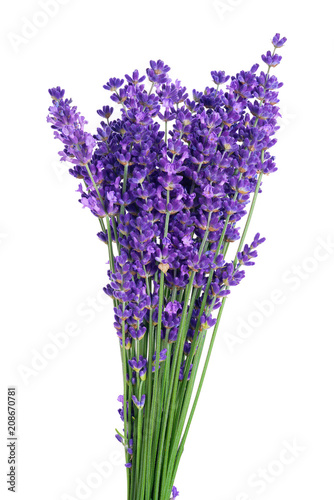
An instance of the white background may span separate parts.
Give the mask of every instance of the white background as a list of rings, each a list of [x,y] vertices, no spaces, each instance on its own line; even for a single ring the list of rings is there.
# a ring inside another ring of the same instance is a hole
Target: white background
[[[13,384],[18,387],[18,500],[64,500],[85,498],[76,485],[98,481],[85,497],[94,500],[125,498],[125,473],[122,450],[114,438],[114,427],[120,425],[117,398],[122,388],[119,350],[113,330],[111,304],[100,290],[106,283],[106,247],[94,236],[98,230],[97,220],[77,203],[76,181],[58,165],[57,144],[45,119],[50,102],[47,88],[62,85],[89,121],[92,132],[100,120],[95,110],[111,101],[102,86],[112,75],[121,77],[137,68],[143,73],[150,59],[162,59],[172,67],[171,77],[180,79],[190,90],[211,85],[210,71],[224,69],[229,75],[252,66],[271,45],[270,40],[277,31],[289,38],[281,53],[284,61],[274,72],[285,84],[281,92],[282,125],[275,151],[279,171],[265,180],[248,237],[259,231],[268,238],[255,265],[228,300],[207,379],[176,481],[182,500],[256,500],[333,498],[334,437],[333,298],[334,240],[332,191],[334,179],[332,153],[333,118],[332,19],[329,2],[280,0],[162,1],[62,0],[53,16],[45,15],[40,2],[33,0],[2,2],[1,181],[0,259],[1,285],[0,497],[12,498],[6,490],[6,386]],[[50,353],[51,335],[67,330],[68,345],[36,368],[36,354]],[[95,465],[107,460],[113,471],[104,479],[96,475]],[[288,444],[298,447],[295,456],[283,451]],[[40,25],[27,34],[27,21]],[[268,478],[258,482],[262,467]]]

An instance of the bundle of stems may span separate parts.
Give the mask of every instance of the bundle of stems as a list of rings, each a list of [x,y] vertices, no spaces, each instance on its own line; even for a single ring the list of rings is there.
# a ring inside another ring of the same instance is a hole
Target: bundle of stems
[[[249,246],[245,242],[264,174],[268,175],[277,169],[269,149],[277,142],[273,137],[278,127],[278,90],[282,85],[270,72],[282,59],[275,53],[286,41],[277,34],[272,39],[274,49],[261,56],[268,70],[258,72],[259,64],[230,78],[224,71],[212,71],[211,75],[215,85],[201,92],[193,91],[191,100],[178,79],[173,83],[169,76],[170,68],[161,61],[151,61],[146,73],[150,84],[147,90],[137,70],[123,79],[111,78],[104,87],[111,92],[111,99],[120,105],[120,117],[110,121],[114,108],[105,106],[97,112],[103,119],[94,136],[84,130],[86,121],[59,86],[49,90],[52,100],[48,117],[56,137],[64,144],[60,158],[71,163],[70,173],[79,180],[80,202],[98,218],[100,226],[99,239],[107,245],[109,258],[108,283],[104,289],[113,302],[116,332],[119,340],[123,378],[120,415],[124,425],[119,432],[116,428],[116,438],[124,446],[128,500],[168,500],[179,496],[174,481],[203,385],[226,300],[232,286],[238,285],[246,274],[242,267],[253,265],[257,246],[265,240],[257,233]],[[202,352],[206,353],[201,373],[199,369]],[[228,250],[232,251],[235,243],[234,254],[228,261]],[[247,221],[240,227],[236,226],[244,217]]]

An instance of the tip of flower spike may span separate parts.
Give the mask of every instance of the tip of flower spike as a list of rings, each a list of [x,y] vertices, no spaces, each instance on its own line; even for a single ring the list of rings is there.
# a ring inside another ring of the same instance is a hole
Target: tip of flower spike
[[[220,85],[228,81],[230,77],[227,74],[225,77],[225,71],[211,71],[211,75],[214,83],[215,83],[218,85]]]
[[[156,61],[150,60],[150,68],[147,69],[146,72],[149,79],[152,83],[160,84],[165,83],[169,83],[170,79],[168,78],[167,74],[170,70],[170,67],[167,65],[161,60]]]
[[[58,86],[53,88],[52,88],[48,90],[49,93],[53,100],[57,100],[57,101],[63,98],[65,93],[65,90]]]
[[[266,238],[264,237],[261,238],[260,235],[260,233],[256,233],[256,234],[253,241],[251,245],[252,248],[255,248],[264,242],[265,242]]]
[[[272,42],[275,48],[280,48],[284,45],[287,40],[287,38],[285,37],[280,38],[280,34],[278,33],[276,33],[272,40]]]
[[[145,76],[139,77],[139,72],[138,70],[134,70],[134,71],[131,78],[127,73],[125,76],[125,77],[128,82],[129,83],[133,85],[138,85],[136,84],[140,83],[145,80],[146,77]]]
[[[110,78],[107,83],[103,86],[103,88],[112,92],[116,92],[123,84],[124,83],[124,79],[112,78]]]

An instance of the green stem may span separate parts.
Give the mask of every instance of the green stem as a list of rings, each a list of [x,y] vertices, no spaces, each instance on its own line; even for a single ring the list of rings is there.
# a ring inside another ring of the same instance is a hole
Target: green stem
[[[112,241],[111,233],[110,220],[108,215],[106,218],[107,227],[108,241],[108,246],[109,258],[110,268],[113,274],[114,272],[115,274],[114,254],[113,256]]]
[[[195,346],[194,363],[192,368],[190,380],[188,382],[188,374],[184,374],[182,384],[186,383],[181,387],[186,388],[180,396],[179,394],[180,402],[178,412],[179,417],[176,423],[171,440],[171,451],[168,464],[168,474],[166,474],[165,487],[168,488],[170,476],[173,470],[173,464],[177,454],[179,442],[181,437],[190,402],[200,360],[206,336],[207,329],[203,328],[199,333],[197,341],[193,340]],[[207,312],[210,316],[214,306],[213,302]],[[184,404],[181,403],[183,399]],[[189,353],[189,358],[191,357]]]
[[[173,424],[171,415],[173,415],[175,409],[174,407],[180,368],[184,342],[184,328],[187,312],[188,301],[192,290],[195,273],[193,273],[187,286],[186,291],[183,308],[178,334],[177,340],[173,356],[173,360],[170,381],[170,385],[168,395],[166,408],[164,408],[164,415],[161,430],[160,443],[155,475],[155,484],[153,500],[158,500],[160,493],[160,479],[163,456],[168,454],[168,442]],[[167,435],[165,441],[166,429],[167,425]]]
[[[226,297],[224,297],[218,315],[216,324],[213,333],[208,351],[199,384],[189,418],[178,450],[172,475],[172,482],[174,481],[179,462],[184,449],[184,445],[189,431],[196,408],[203,384],[207,370],[215,340],[224,306],[226,301]]]
[[[161,331],[161,329],[163,300],[164,274],[161,270],[160,277],[159,299],[158,322],[157,328],[156,347],[156,354],[155,367],[153,386],[152,410],[150,418],[149,438],[149,442],[148,453],[151,454],[153,461],[154,459],[154,454],[152,454],[153,445],[153,441],[154,435],[157,431],[158,423],[158,407],[159,403],[158,399],[159,379],[159,369],[158,369],[160,358]]]
[[[143,412],[143,407],[142,409],[138,409],[137,416],[138,423],[137,424],[137,436],[136,457],[136,473],[135,475],[137,488],[139,484],[140,486],[139,478],[140,480],[140,475],[142,464],[140,459],[141,455],[142,430]],[[139,402],[141,400],[142,392],[142,382],[140,382],[138,398]]]
[[[238,259],[237,254],[242,250],[244,243],[248,230],[253,213],[255,206],[263,175],[263,171],[261,171],[258,177],[255,191],[250,209],[243,232],[242,236],[240,240],[236,254],[234,261],[234,267],[236,264]],[[263,154],[262,152],[262,156],[263,158]]]
[[[128,435],[131,436],[132,434],[132,427],[131,414],[131,410],[132,392],[132,386],[131,379],[129,379],[129,413],[130,417],[128,423]],[[134,475],[130,472],[132,471],[128,469],[129,480],[129,484],[128,489],[130,493],[131,490],[133,486],[134,488]],[[130,495],[129,500],[130,500],[131,496]],[[128,357],[127,360],[128,362]],[[125,438],[124,441],[125,443]]]
[[[122,345],[121,350],[122,354],[123,376],[123,387],[124,393],[123,397],[124,411],[124,428],[125,444],[128,445],[128,441],[129,437],[128,435],[127,410],[127,382],[126,378],[127,372],[127,362],[126,358],[125,339],[125,322],[126,321],[122,320]],[[128,413],[131,418],[131,402],[129,402],[129,406]],[[125,302],[123,302],[123,313],[125,309]],[[126,459],[128,458],[128,454],[126,450]]]
[[[122,190],[122,194],[123,196],[126,191],[127,184],[128,172],[128,165],[127,163],[124,167],[124,172],[123,183]],[[125,206],[126,205],[122,204],[121,209],[121,214],[123,215],[125,211]]]
[[[159,368],[161,339],[162,319],[162,313],[164,298],[164,273],[161,269],[160,274],[159,299],[158,320],[156,342],[156,352],[155,367],[156,367],[154,375],[153,387],[152,408],[150,418],[148,441],[148,454],[154,461],[155,452],[153,444],[154,430],[157,432],[159,424],[160,426],[158,411]],[[164,233],[164,237],[166,237],[168,233],[169,219],[170,213],[167,211],[166,215]],[[167,190],[166,208],[169,202],[170,193]],[[148,470],[148,474],[150,474],[151,470]],[[153,450],[154,454],[151,454]]]
[[[154,82],[153,82],[149,91],[148,95],[150,95],[151,94],[154,87]]]
[[[118,251],[119,256],[120,254],[120,246],[118,238],[117,229],[116,221],[114,216],[111,217],[112,223],[115,239],[116,244]]]
[[[154,328],[152,322],[153,310],[150,308],[149,331],[148,363],[147,384],[147,396],[145,404],[144,438],[143,457],[143,462],[142,460],[143,467],[140,484],[141,484],[140,500],[142,500],[144,496],[146,490],[146,495],[149,495],[149,491],[150,485],[149,477],[151,465],[151,455],[149,451],[149,429],[151,410],[152,384],[152,359],[154,348]]]

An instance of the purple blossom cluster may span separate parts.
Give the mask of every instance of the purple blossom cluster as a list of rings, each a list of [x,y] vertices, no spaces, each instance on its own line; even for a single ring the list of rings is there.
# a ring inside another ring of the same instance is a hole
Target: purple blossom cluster
[[[214,312],[230,292],[230,287],[238,285],[245,275],[242,266],[250,266],[257,255],[256,247],[265,240],[257,233],[252,244],[241,247],[235,260],[227,260],[226,255],[230,244],[241,239],[241,222],[247,213],[247,207],[257,189],[261,192],[258,178],[276,171],[275,159],[270,150],[276,143],[274,135],[278,128],[279,108],[278,92],[282,84],[268,70],[280,63],[281,57],[275,53],[286,41],[277,34],[273,39],[274,49],[261,57],[268,71],[259,71],[258,64],[231,77],[220,71],[211,71],[213,84],[200,91],[188,92],[179,80],[172,81],[169,75],[170,69],[162,60],[152,61],[144,76],[136,70],[123,78],[111,78],[104,86],[114,104],[121,106],[118,116],[113,119],[114,109],[107,104],[97,111],[102,120],[94,135],[84,131],[86,121],[60,87],[49,90],[52,101],[48,117],[56,138],[62,142],[61,160],[71,162],[70,174],[81,181],[79,187],[80,203],[100,219],[101,227],[98,238],[118,249],[118,256],[110,255],[109,281],[104,290],[113,300],[116,332],[121,346],[128,352],[127,381],[135,392],[127,404],[145,412],[145,397],[135,389],[145,382],[148,367],[155,371],[156,355],[149,357],[148,338],[150,327],[160,332],[163,348],[159,356],[159,364],[166,360],[167,346],[171,346],[171,357],[178,338],[182,313],[185,307],[187,330],[179,376],[180,381],[191,376],[192,365],[185,374],[186,360],[199,334],[215,324]],[[166,292],[163,296],[161,320],[159,325],[160,274],[163,273]],[[190,283],[193,288],[192,301],[184,304],[185,292]],[[173,498],[179,494],[175,488]],[[202,306],[205,294],[205,310]]]

